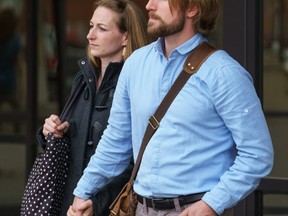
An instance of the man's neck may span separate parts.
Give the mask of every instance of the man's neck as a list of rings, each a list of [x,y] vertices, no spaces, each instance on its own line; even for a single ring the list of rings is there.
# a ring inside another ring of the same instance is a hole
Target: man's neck
[[[165,37],[164,38],[164,53],[166,58],[168,59],[172,51],[176,48],[183,44],[194,36],[196,33],[193,29],[184,27],[184,28],[182,31],[172,35]]]

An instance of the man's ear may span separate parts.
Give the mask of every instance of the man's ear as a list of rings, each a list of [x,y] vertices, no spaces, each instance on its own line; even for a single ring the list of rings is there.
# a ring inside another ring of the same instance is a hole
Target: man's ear
[[[198,6],[194,5],[195,6],[190,6],[192,7],[188,8],[186,13],[187,17],[189,17],[190,18],[195,16],[199,11]]]

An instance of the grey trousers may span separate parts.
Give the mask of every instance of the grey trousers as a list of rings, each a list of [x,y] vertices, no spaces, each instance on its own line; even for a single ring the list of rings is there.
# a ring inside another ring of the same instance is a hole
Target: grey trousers
[[[147,207],[145,203],[145,199],[144,198],[144,203],[142,204],[138,202],[136,213],[136,216],[179,216],[180,213],[186,208],[191,205],[191,204],[180,207],[179,202],[177,198],[175,198],[174,201],[175,209],[165,210],[155,210],[152,208]],[[233,216],[233,208],[225,210],[225,212],[220,216]]]

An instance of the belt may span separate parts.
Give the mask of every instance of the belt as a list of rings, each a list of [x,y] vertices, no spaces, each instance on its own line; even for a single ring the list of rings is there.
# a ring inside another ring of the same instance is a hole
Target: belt
[[[152,208],[156,210],[165,210],[174,209],[175,207],[174,202],[174,198],[154,198],[152,199],[143,197],[137,194],[137,199],[142,205],[144,202],[144,198],[146,202],[146,206]],[[193,203],[197,201],[201,200],[201,199],[205,193],[198,193],[196,194],[184,196],[181,196],[177,198],[181,207],[185,205]]]

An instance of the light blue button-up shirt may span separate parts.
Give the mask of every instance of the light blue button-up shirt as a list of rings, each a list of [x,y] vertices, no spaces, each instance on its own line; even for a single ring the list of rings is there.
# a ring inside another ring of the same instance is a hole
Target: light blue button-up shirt
[[[134,190],[139,194],[146,197],[174,197],[202,192],[207,192],[202,199],[207,203],[219,214],[239,201],[257,187],[260,178],[268,175],[271,170],[273,162],[273,150],[270,136],[260,102],[256,94],[250,74],[224,51],[220,50],[212,54],[204,63],[197,73],[190,78],[175,99],[162,120],[158,129],[151,139],[145,151],[137,177],[134,184]],[[134,52],[126,61],[122,70],[117,86],[108,126],[98,146],[96,151],[73,193],[77,196],[85,199],[96,193],[113,177],[121,173],[128,164],[132,153],[136,159],[149,117],[153,114],[183,68],[184,62],[190,51],[204,40],[201,34],[197,34],[172,52],[167,60],[163,53],[163,38]]]

